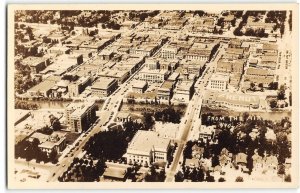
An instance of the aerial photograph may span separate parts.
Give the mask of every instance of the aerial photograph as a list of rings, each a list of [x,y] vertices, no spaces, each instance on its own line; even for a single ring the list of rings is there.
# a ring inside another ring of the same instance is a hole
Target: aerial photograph
[[[187,182],[210,183],[264,182],[287,183],[293,182],[292,147],[292,45],[292,19],[294,14],[292,10],[240,10],[101,10],[47,10],[47,6],[39,10],[15,10],[13,20],[14,53],[13,94],[13,128],[9,128],[14,135],[13,170],[12,176],[15,182],[26,184],[44,182],[56,182],[61,185],[65,182],[92,182],[100,184],[106,182],[171,182],[176,183]]]

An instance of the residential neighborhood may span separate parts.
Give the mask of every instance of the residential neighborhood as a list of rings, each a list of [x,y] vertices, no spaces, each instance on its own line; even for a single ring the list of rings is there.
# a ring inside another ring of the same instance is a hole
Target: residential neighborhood
[[[26,183],[35,182],[176,182],[292,182],[292,125],[293,94],[292,87],[292,40],[292,10],[221,10],[217,11],[195,10],[16,10],[14,14],[14,123],[15,152],[14,181]]]

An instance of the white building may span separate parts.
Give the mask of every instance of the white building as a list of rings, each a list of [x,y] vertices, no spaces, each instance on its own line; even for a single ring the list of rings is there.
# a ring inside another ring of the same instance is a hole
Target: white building
[[[227,89],[227,86],[229,82],[229,76],[225,74],[216,73],[218,74],[213,74],[210,79],[209,88],[213,90],[221,90],[223,91]]]
[[[143,69],[143,70],[139,72],[139,79],[143,81],[154,83],[160,83],[164,82],[167,78],[168,74],[168,70],[153,70]]]
[[[164,58],[168,59],[172,59],[176,58],[177,52],[178,54],[178,49],[175,47],[171,46],[168,46],[161,48],[161,57]]]
[[[154,162],[166,162],[167,160],[167,156],[168,150],[170,146],[170,140],[162,137],[157,133],[153,131],[149,131],[139,130],[135,135],[130,143],[126,153],[123,157],[126,157],[128,163],[139,163],[143,165],[148,165]]]

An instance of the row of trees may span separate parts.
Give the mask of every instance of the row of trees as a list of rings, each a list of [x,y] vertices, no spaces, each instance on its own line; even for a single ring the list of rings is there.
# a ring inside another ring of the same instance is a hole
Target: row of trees
[[[38,105],[36,104],[26,102],[28,101],[23,101],[17,100],[15,102],[15,109],[21,109],[30,110],[34,110],[38,109]]]
[[[150,167],[150,173],[147,173],[146,177],[145,175],[145,181],[148,182],[164,182],[166,177],[166,174],[164,168],[163,168],[158,171],[157,170],[158,168],[156,166],[152,165]]]
[[[57,179],[61,182],[69,182],[73,181],[78,182],[90,182],[99,181],[99,175],[100,177],[103,173],[106,167],[103,159],[96,160],[96,164],[94,164],[94,160],[90,158],[80,159],[76,157],[64,173]]]
[[[286,158],[291,157],[290,144],[288,140],[288,135],[291,131],[291,122],[287,117],[278,122],[274,122],[270,120],[256,119],[248,119],[245,114],[245,122],[241,122],[237,125],[233,131],[228,128],[220,128],[218,135],[214,135],[212,140],[218,139],[218,144],[209,144],[209,140],[205,143],[202,141],[195,142],[191,142],[191,141],[187,143],[184,152],[184,158],[191,158],[192,150],[192,146],[195,144],[205,149],[203,156],[205,158],[212,158],[212,165],[218,165],[218,161],[217,156],[219,156],[222,149],[225,148],[231,153],[236,154],[240,152],[245,152],[248,156],[248,167],[251,171],[252,167],[251,159],[254,154],[255,149],[261,157],[266,153],[270,155],[276,155],[278,159],[279,164],[283,164]],[[269,128],[276,134],[276,139],[267,138],[266,134]],[[252,133],[254,127],[258,129],[258,133],[257,137],[251,137],[250,133]],[[234,125],[236,124],[233,120],[230,125]],[[206,120],[205,118],[202,120]]]
[[[84,148],[87,152],[89,154],[93,157],[98,159],[102,158],[105,160],[119,160],[123,155],[125,153],[128,146],[128,142],[130,142],[133,137],[138,130],[144,130],[146,129],[144,125],[140,123],[132,122],[134,121],[131,121],[124,123],[123,128],[124,126],[124,130],[116,130],[106,131],[98,133],[91,137],[89,141],[86,144]]]
[[[43,163],[50,162],[54,164],[58,162],[58,152],[55,150],[48,154],[40,149],[38,146],[40,143],[38,139],[33,139],[33,141],[31,142],[24,140],[15,145],[15,159],[22,158],[26,159],[26,161],[30,161],[34,159],[35,159],[37,163],[41,162],[41,161],[45,162]]]
[[[182,171],[179,171],[175,176],[175,182],[183,182],[185,178],[186,179],[190,180],[193,182],[205,182],[203,181],[210,182],[215,182],[215,180],[213,176],[211,176],[209,172],[204,170],[204,168],[202,167],[196,168],[191,168],[183,166],[182,169]]]

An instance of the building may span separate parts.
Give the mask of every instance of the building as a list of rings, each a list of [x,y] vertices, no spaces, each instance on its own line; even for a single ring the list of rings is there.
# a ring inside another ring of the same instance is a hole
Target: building
[[[259,84],[262,83],[264,87],[268,87],[271,82],[274,82],[274,75],[270,70],[266,69],[257,68],[249,67],[247,70],[245,75],[244,76],[244,80],[247,81]]]
[[[103,50],[98,54],[100,58],[100,59],[104,60],[108,60],[107,61],[112,59],[114,55],[114,52],[112,51],[107,50]]]
[[[154,59],[150,58],[152,59],[148,58],[145,60],[145,67],[146,67],[151,70],[155,70],[160,68],[159,63],[156,59]]]
[[[223,90],[223,91],[227,89],[227,86],[229,82],[229,76],[225,74],[224,74],[216,73],[218,74],[213,74],[210,79],[209,86],[210,89],[215,90]]]
[[[226,54],[223,55],[222,58],[229,59],[240,59],[244,58],[244,49],[242,48],[227,48],[226,50]]]
[[[143,81],[135,81],[132,86],[132,91],[138,93],[144,93],[146,90],[148,86],[147,82]]]
[[[190,81],[181,81],[177,86],[174,91],[174,94],[173,99],[184,102],[188,102],[192,97],[194,93],[194,82]]]
[[[122,166],[116,167],[110,166],[106,168],[103,174],[104,175],[102,175],[105,181],[120,182],[125,182],[128,175],[127,170],[130,167],[120,167]]]
[[[216,70],[217,72],[226,73],[234,73],[243,74],[244,70],[244,67],[246,63],[244,60],[238,60],[226,59],[222,58],[217,62],[217,66]]]
[[[116,79],[112,78],[105,77],[101,77],[96,81],[95,81],[91,88],[93,96],[94,95],[100,97],[107,97],[111,95],[117,88],[118,87],[118,83]]]
[[[69,96],[72,97],[76,97],[84,91],[86,87],[90,85],[91,84],[91,80],[90,76],[85,76],[87,77],[82,77],[78,80],[69,84],[68,87]]]
[[[45,69],[50,63],[49,59],[48,58],[40,57],[39,57],[30,56],[26,58],[20,62],[24,65],[29,66],[31,70],[31,72],[36,74]]]
[[[117,115],[116,120],[122,122],[128,122],[132,120],[132,119],[129,113],[123,112],[119,112]]]
[[[58,153],[62,152],[66,147],[66,140],[65,133],[62,133],[54,132],[50,135],[49,135],[47,140],[42,142],[40,141],[41,142],[38,146],[41,150],[47,153],[48,156],[51,152],[56,151]]]
[[[218,107],[226,108],[230,108],[238,110],[248,110],[252,108],[253,109],[264,108],[262,101],[259,96],[255,95],[243,94],[231,93],[227,92],[207,91],[204,96],[203,101],[203,105],[213,106]]]
[[[168,151],[170,147],[170,140],[159,136],[159,134],[153,131],[149,131],[139,130],[135,135],[129,145],[126,152],[125,157],[127,158],[127,162],[130,163],[138,163],[145,166],[153,163],[154,162],[167,162],[167,157]]]
[[[206,143],[207,140],[211,140],[213,137],[214,132],[215,134],[215,126],[213,125],[209,126],[201,125],[200,129],[199,130],[199,139],[203,139]]]
[[[88,130],[89,126],[95,122],[96,118],[96,111],[98,108],[95,103],[96,102],[86,102],[84,103],[71,103],[66,107],[65,111],[65,115],[67,122],[70,126],[72,131],[75,132],[83,132],[87,130]]]
[[[58,55],[63,54],[70,54],[70,50],[71,52],[70,48],[62,46],[54,46],[48,49],[48,53],[53,54],[60,54]]]
[[[139,80],[140,80],[153,83],[160,83],[164,82],[167,78],[169,73],[168,74],[168,70],[149,70],[144,68],[144,69],[139,72]]]
[[[27,94],[31,97],[49,97],[52,91],[52,89],[60,79],[60,77],[55,76],[51,76],[49,77],[40,83],[31,88],[27,91]]]
[[[157,95],[158,99],[163,100],[169,101],[172,97],[173,95],[173,91],[175,83],[176,82],[170,81],[168,81],[168,80],[164,82],[160,88],[158,88],[157,93]]]
[[[165,46],[161,48],[161,56],[162,58],[171,59],[175,59],[178,52],[178,50],[175,46],[167,45],[169,46]]]

